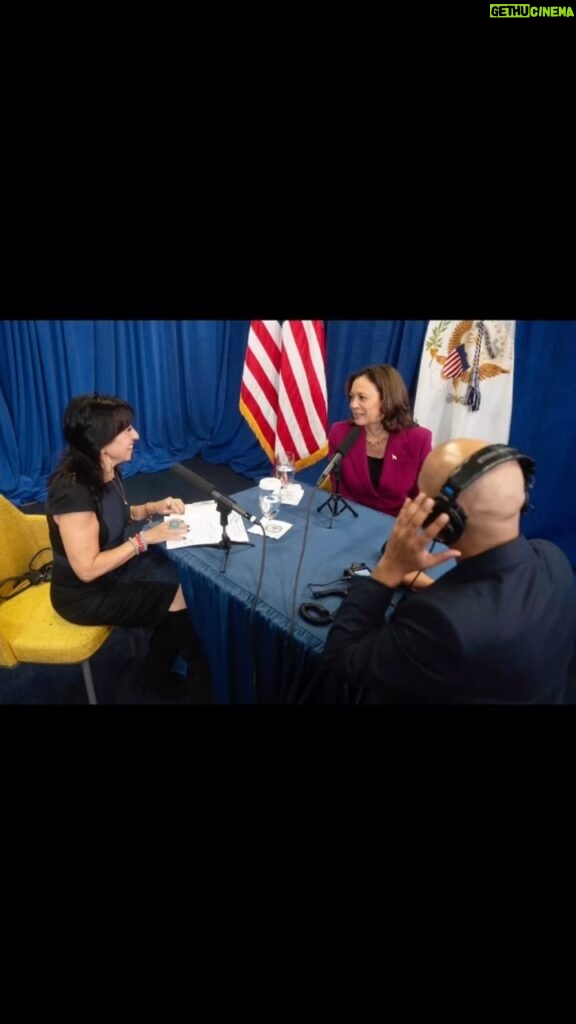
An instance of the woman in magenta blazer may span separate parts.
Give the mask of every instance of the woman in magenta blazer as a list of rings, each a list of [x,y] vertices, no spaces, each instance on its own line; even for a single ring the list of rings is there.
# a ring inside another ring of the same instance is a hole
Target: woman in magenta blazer
[[[339,467],[340,478],[339,493],[344,497],[393,516],[397,515],[406,497],[414,497],[418,494],[417,480],[421,465],[432,448],[432,435],[430,430],[418,426],[413,418],[409,396],[403,378],[393,366],[385,364],[370,366],[351,374],[346,383],[346,393],[349,400],[351,419],[334,423],[329,430],[329,459],[333,456],[355,423],[362,428],[359,436],[342,460]]]

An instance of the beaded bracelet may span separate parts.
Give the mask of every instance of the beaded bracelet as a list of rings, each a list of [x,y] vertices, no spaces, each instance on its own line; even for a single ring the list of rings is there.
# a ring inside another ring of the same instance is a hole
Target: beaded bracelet
[[[147,550],[148,544],[147,542],[141,533],[138,533],[133,536],[138,545],[140,555]]]
[[[132,546],[135,551],[139,556],[140,553],[140,548],[137,542],[135,542],[134,538],[130,537],[126,538],[130,544],[131,543]]]

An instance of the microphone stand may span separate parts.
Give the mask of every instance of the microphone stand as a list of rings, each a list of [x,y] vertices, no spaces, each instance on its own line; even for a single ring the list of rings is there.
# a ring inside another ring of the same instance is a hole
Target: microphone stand
[[[253,543],[248,541],[235,541],[230,539],[227,532],[227,528],[230,511],[223,503],[217,501],[216,508],[220,515],[220,522],[222,526],[222,537],[218,543],[201,545],[207,547],[221,549],[225,550],[225,556],[220,572],[225,573],[231,546],[247,546],[254,547]]]
[[[334,518],[346,510],[350,511],[354,517],[358,517],[358,512],[350,506],[348,502],[339,493],[341,473],[340,472],[340,463],[334,469],[333,474],[335,481],[335,486],[329,498],[318,507],[317,512],[321,511],[324,507],[328,506],[331,513],[330,528],[332,527]]]

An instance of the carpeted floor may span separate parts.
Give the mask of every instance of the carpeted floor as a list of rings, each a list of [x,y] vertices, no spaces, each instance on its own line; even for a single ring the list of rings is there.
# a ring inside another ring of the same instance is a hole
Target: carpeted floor
[[[144,630],[127,630],[115,629],[106,643],[91,660],[96,696],[100,705],[166,704],[158,699],[142,695],[134,680],[135,667],[145,654],[147,646],[147,635]],[[21,665],[13,669],[0,668],[0,705],[47,705],[88,704],[81,666],[67,666]],[[207,495],[196,488],[185,476],[170,470],[148,474],[141,474],[124,479],[124,488],[129,502],[135,504],[156,500],[169,495],[181,497],[185,503],[206,499]],[[235,472],[226,466],[207,463],[198,456],[180,464],[211,483],[220,493],[230,495],[252,487],[255,481]],[[33,513],[44,512],[42,504],[34,503],[26,506],[23,511]]]

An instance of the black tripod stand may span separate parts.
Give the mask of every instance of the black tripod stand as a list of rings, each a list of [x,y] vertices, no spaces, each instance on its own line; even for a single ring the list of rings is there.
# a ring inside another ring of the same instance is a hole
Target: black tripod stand
[[[330,527],[332,526],[334,518],[346,510],[350,511],[355,518],[359,515],[339,493],[340,483],[340,465],[334,468],[333,474],[335,481],[335,486],[329,498],[318,507],[317,511],[321,511],[327,505],[331,513]]]
[[[223,503],[217,502],[215,507],[220,514],[220,522],[222,526],[222,537],[218,543],[203,545],[208,547],[221,549],[225,551],[225,556],[220,572],[225,572],[230,551],[232,546],[254,546],[250,541],[234,541],[229,538],[227,531],[228,519],[230,511]]]

